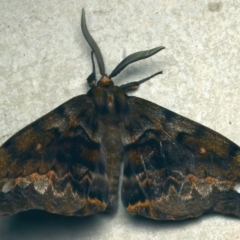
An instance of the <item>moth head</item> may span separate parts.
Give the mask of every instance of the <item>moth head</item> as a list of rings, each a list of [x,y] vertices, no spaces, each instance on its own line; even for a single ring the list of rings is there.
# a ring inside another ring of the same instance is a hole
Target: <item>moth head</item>
[[[112,86],[114,85],[111,79],[116,76],[125,68],[130,64],[132,63],[149,57],[164,49],[165,47],[160,46],[146,51],[142,51],[134,53],[128,56],[119,63],[109,76],[105,73],[105,67],[102,55],[100,50],[97,44],[89,32],[86,23],[85,12],[83,8],[82,10],[81,27],[83,34],[85,38],[92,50],[91,55],[92,63],[93,67],[93,71],[89,76],[87,79],[88,83],[91,89],[97,85],[103,87],[107,87]],[[163,72],[159,71],[149,77],[133,83],[127,84],[120,86],[125,92],[130,90],[134,90],[142,83],[148,80],[154,76]],[[100,74],[102,75],[101,79],[97,82],[96,77],[94,59],[94,55],[95,55],[99,68]]]

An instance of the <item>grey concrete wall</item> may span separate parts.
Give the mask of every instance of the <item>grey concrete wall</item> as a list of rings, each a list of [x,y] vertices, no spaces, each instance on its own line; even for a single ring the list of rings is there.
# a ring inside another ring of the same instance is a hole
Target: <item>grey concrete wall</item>
[[[167,49],[149,59],[132,65],[114,80],[120,84],[140,79],[162,69],[163,74],[142,85],[139,90],[131,94],[146,99],[196,121],[217,131],[240,145],[240,53],[240,0],[212,1],[207,0],[201,1],[177,0],[161,1],[154,0],[144,1],[108,1],[62,0],[48,1],[15,0],[7,1],[0,0],[0,144],[21,128],[74,96],[86,93],[88,87],[85,80],[91,71],[90,50],[80,30],[81,8],[85,7],[88,27],[102,51],[108,73],[128,54],[162,45]],[[152,239],[239,239],[240,219],[214,214],[209,214],[197,219],[175,222],[158,222],[129,216],[120,204],[118,212],[115,216],[100,214],[95,217],[81,218],[66,218],[40,212],[30,212],[11,217],[0,218],[0,239]]]

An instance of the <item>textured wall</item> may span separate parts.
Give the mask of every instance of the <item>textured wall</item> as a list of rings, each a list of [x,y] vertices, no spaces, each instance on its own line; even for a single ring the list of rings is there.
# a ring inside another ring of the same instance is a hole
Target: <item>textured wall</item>
[[[147,60],[135,64],[128,68],[115,79],[117,84],[137,80],[163,69],[163,75],[154,78],[140,87],[133,95],[147,99],[216,130],[240,145],[240,75],[240,26],[239,22],[240,8],[239,1],[227,0],[223,2],[175,0],[163,1],[152,0],[146,1],[96,1],[75,0],[63,1],[59,0],[51,1],[11,0],[13,1],[0,1],[0,143],[2,143],[14,133],[26,125],[70,98],[77,95],[86,93],[88,87],[85,80],[91,71],[90,50],[80,30],[81,8],[85,7],[88,27],[101,49],[105,60],[106,69],[108,73],[127,55],[136,51],[149,49],[161,45],[167,49]],[[167,222],[158,222],[129,216],[120,204],[118,214],[111,216],[102,213],[95,217],[79,218],[68,218],[51,215],[41,212],[30,212],[0,219],[0,239],[145,239],[236,239],[239,234],[240,219],[214,214],[205,215],[197,219],[171,223]]]

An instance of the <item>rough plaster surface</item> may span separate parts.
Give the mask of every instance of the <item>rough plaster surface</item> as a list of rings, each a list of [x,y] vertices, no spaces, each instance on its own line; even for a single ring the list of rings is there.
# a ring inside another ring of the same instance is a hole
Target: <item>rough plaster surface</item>
[[[216,130],[240,145],[240,74],[240,5],[238,0],[212,1],[207,0],[199,1],[178,0],[160,1],[155,0],[143,1],[107,1],[64,0],[47,1],[17,0],[5,1],[1,0],[0,5],[0,143],[2,143],[18,130],[67,100],[77,95],[86,93],[88,88],[85,80],[91,71],[90,50],[80,31],[81,8],[85,7],[89,29],[101,48],[108,73],[127,55],[136,51],[149,49],[161,45],[167,49],[147,60],[135,64],[128,68],[115,79],[117,84],[140,79],[162,69],[164,74],[144,84],[134,95],[147,99]],[[0,239],[140,239],[239,239],[240,219],[216,214],[209,214],[196,219],[174,222],[159,222],[141,218],[131,217],[120,205],[116,215],[99,214],[93,217],[81,218],[70,218],[48,214],[40,211],[32,211],[14,216],[0,218]]]

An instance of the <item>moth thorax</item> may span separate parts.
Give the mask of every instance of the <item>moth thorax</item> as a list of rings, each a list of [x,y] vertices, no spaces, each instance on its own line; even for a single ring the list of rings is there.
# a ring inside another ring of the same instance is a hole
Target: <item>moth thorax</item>
[[[108,110],[110,113],[114,113],[115,111],[115,101],[114,97],[112,93],[108,93],[106,100]]]
[[[116,86],[108,86],[109,85],[102,87],[103,86],[98,86],[94,88],[89,90],[88,95],[89,96],[93,99],[96,109],[97,112],[104,115],[111,115],[111,118],[113,118],[121,116],[126,115],[128,108],[127,100],[127,96],[124,92],[123,90]]]

